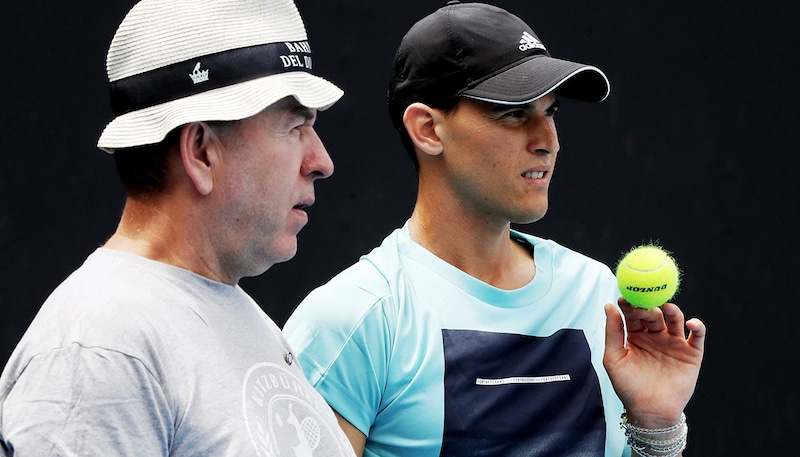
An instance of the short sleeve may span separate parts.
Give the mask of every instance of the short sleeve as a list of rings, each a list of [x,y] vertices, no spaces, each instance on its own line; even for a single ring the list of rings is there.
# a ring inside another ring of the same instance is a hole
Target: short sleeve
[[[366,263],[361,263],[344,275],[313,291],[297,308],[284,327],[284,333],[295,351],[306,376],[333,409],[366,435],[379,412],[388,369],[389,356],[393,342],[393,316],[386,313],[393,308],[385,305],[391,300],[384,282],[376,273],[373,278]],[[359,277],[359,286],[347,279],[360,269],[366,269]]]
[[[76,343],[35,356],[20,372],[6,394],[0,411],[4,442],[12,454],[20,457],[44,455],[119,456],[168,456],[173,435],[174,421],[161,387],[153,375],[141,361],[121,353],[100,348],[86,348]]]

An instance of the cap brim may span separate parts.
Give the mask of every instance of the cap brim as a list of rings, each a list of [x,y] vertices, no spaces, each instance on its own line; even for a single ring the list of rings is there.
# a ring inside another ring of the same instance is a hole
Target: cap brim
[[[97,147],[112,154],[116,149],[159,143],[172,129],[187,123],[201,121],[224,121],[239,120],[255,115],[270,105],[285,97],[294,96],[301,105],[322,111],[333,105],[344,94],[341,89],[325,79],[303,72],[293,72],[267,76],[212,90],[129,113],[119,116],[109,123],[99,138]]]
[[[584,101],[599,102],[607,98],[610,92],[610,84],[605,74],[596,67],[541,55],[533,57],[462,92],[461,95],[488,102],[502,104],[523,104],[532,102],[554,91],[559,95]]]

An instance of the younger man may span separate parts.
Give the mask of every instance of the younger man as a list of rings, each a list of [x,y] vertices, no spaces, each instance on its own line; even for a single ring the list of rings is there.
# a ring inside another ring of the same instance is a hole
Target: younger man
[[[705,326],[697,319],[687,321],[674,303],[649,311],[611,305],[619,295],[614,276],[606,266],[548,240],[513,231],[510,223],[531,223],[544,216],[559,147],[554,118],[559,106],[556,96],[601,102],[610,92],[606,76],[595,67],[552,58],[532,29],[517,17],[501,9],[478,3],[451,3],[415,24],[400,43],[389,92],[389,113],[417,167],[419,180],[417,202],[408,222],[385,239],[382,245],[307,297],[284,327],[310,380],[333,407],[359,455],[387,457],[484,456],[619,456],[631,452],[619,424],[623,408],[627,411],[626,429],[633,449],[642,456],[677,456],[685,446],[687,429],[681,414],[694,389],[702,359]],[[628,339],[624,333],[620,307],[627,325]]]

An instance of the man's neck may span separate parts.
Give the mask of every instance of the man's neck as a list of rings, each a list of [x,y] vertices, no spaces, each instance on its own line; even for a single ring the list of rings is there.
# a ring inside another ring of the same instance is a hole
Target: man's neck
[[[151,202],[146,203],[128,199],[116,232],[107,240],[103,247],[130,253],[188,270],[218,282],[232,283],[218,273],[220,267],[209,262],[208,246],[197,231],[188,229],[187,219],[181,215]]]
[[[431,211],[424,205],[417,204],[411,217],[409,227],[411,239],[437,256],[468,274],[488,284],[501,289],[512,290],[523,286],[531,281],[535,274],[536,268],[529,249],[511,239],[510,232],[510,223],[493,225],[484,221],[476,221],[463,214],[457,215],[449,211]]]

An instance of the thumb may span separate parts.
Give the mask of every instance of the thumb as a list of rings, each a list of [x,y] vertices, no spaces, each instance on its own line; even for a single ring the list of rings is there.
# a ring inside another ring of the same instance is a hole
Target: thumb
[[[624,345],[625,341],[624,328],[621,312],[613,304],[605,304],[604,308],[606,316],[606,331],[605,340],[606,344],[604,361],[618,360],[621,356],[620,353],[625,351]]]

